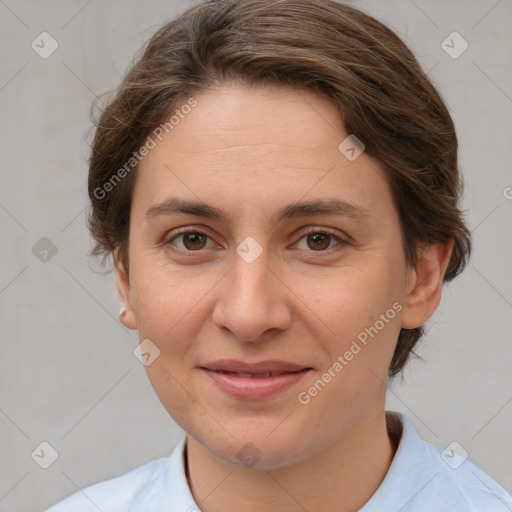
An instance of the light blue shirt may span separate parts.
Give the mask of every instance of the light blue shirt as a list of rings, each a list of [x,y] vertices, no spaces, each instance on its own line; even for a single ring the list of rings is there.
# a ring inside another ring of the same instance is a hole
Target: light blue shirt
[[[391,465],[381,485],[359,512],[512,512],[512,498],[506,490],[468,459],[463,458],[452,450],[445,450],[420,438],[408,418],[402,413],[387,411],[399,418],[402,425],[402,433],[399,444]],[[193,498],[185,474],[184,457],[185,439],[181,439],[169,456],[155,460],[118,477],[95,484],[77,492],[44,512],[135,512],[201,512]]]

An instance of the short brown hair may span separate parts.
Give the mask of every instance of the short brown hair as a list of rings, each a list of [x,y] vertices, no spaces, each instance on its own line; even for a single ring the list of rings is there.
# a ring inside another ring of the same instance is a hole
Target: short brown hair
[[[128,71],[96,123],[89,168],[89,194],[92,205],[89,215],[89,226],[96,244],[91,254],[107,257],[117,250],[120,264],[128,271],[128,240],[131,200],[136,171],[128,172],[126,165],[154,129],[168,118],[174,110],[194,94],[204,92],[209,87],[235,81],[249,85],[268,84],[282,85],[313,92],[331,100],[339,107],[346,130],[363,141],[367,152],[381,163],[386,173],[400,221],[407,264],[416,265],[418,244],[453,241],[453,251],[444,279],[448,282],[463,270],[471,251],[471,239],[458,205],[462,187],[457,160],[458,143],[453,123],[445,104],[411,52],[395,33],[377,20],[354,8],[331,0],[205,0],[163,26],[156,32]],[[399,373],[406,363],[423,331],[423,327],[401,330],[388,374],[391,378]]]

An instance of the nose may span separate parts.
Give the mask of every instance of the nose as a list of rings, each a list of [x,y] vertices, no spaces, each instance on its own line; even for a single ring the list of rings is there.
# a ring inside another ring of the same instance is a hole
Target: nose
[[[235,339],[241,342],[261,342],[265,340],[271,331],[284,330],[289,327],[291,319],[289,304],[289,290],[276,270],[270,269],[268,251],[264,250],[254,261],[250,262],[243,259],[238,253],[234,254],[232,267],[222,281],[220,291],[214,308],[212,320],[217,327],[225,331],[229,330]]]

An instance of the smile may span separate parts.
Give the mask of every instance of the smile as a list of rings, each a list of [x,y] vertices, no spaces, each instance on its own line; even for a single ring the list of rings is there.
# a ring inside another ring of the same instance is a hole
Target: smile
[[[274,372],[256,373],[252,373],[230,372],[221,370],[217,370],[217,372],[222,374],[236,376],[234,377],[249,378],[263,378],[274,377],[280,375],[282,375],[288,372]]]
[[[278,395],[300,381],[312,368],[286,362],[276,361],[265,361],[260,363],[250,364],[240,361],[224,360],[206,364],[200,368],[222,393],[238,399],[247,400],[260,400]]]

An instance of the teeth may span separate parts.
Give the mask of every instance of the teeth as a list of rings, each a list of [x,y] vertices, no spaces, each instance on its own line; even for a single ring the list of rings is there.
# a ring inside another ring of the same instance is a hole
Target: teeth
[[[218,373],[235,376],[241,378],[265,378],[274,377],[282,375],[295,373],[299,373],[299,371],[286,371],[268,372],[254,373],[238,372],[234,372],[223,370],[212,370]]]
[[[274,377],[282,374],[284,372],[274,372],[256,373],[252,373],[232,372],[222,372],[231,375],[242,378],[263,378]]]

